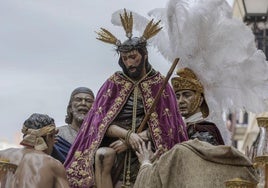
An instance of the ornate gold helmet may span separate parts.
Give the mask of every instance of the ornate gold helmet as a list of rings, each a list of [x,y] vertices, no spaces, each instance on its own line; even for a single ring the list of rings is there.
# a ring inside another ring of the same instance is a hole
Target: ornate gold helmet
[[[203,101],[200,107],[202,113],[204,118],[208,116],[209,114],[209,109],[207,104],[205,100],[204,93],[204,88],[195,74],[191,69],[187,68],[183,68],[178,70],[177,69],[176,75],[177,73],[178,77],[173,77],[171,80],[172,85],[175,92],[183,90],[190,90],[195,91],[203,95]]]
[[[163,27],[159,27],[160,20],[154,24],[153,19],[147,24],[147,25],[141,37],[133,37],[132,39],[133,20],[132,11],[128,14],[124,8],[124,13],[122,16],[120,13],[120,17],[122,25],[126,33],[126,37],[129,38],[124,42],[122,44],[120,40],[119,40],[111,33],[106,29],[102,28],[99,32],[96,32],[98,35],[97,39],[107,43],[113,44],[117,47],[117,51],[122,52],[128,52],[136,49],[145,48],[147,44],[147,40],[151,38],[157,34],[162,28]]]

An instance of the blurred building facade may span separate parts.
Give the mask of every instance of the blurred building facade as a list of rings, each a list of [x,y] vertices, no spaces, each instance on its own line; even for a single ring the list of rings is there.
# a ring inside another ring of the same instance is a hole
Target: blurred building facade
[[[267,16],[268,4],[268,0],[234,0],[233,5],[233,17],[234,17],[243,21],[251,28],[255,36],[256,45],[259,49],[263,50],[266,55],[266,60],[268,57],[268,25]],[[259,129],[256,118],[259,117],[268,117],[268,111],[261,114],[256,114],[250,113],[243,111],[237,112],[231,112],[229,118],[230,123],[231,121],[233,145],[243,152],[246,152],[252,145],[255,142],[259,132]],[[266,10],[266,16],[262,14],[248,14],[247,9],[258,12],[262,9],[261,11]],[[263,4],[263,6],[255,7],[257,3]]]

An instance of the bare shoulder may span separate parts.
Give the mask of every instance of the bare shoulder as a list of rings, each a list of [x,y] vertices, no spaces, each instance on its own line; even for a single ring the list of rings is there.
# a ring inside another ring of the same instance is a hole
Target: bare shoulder
[[[65,173],[65,169],[62,163],[56,159],[48,155],[46,156],[47,164],[48,165],[55,171],[57,172],[64,171]]]
[[[10,148],[8,149],[0,150],[0,158],[4,158],[9,155],[16,151],[16,148]]]
[[[20,184],[24,184],[27,185],[26,187],[33,187],[44,188],[49,188],[68,187],[68,182],[67,181],[65,170],[64,166],[57,160],[48,155],[43,152],[34,150],[28,152],[26,152],[16,172],[19,178],[20,176]],[[61,182],[61,184],[67,185],[67,186],[57,186],[59,183],[57,182]],[[29,183],[30,181],[31,183],[32,184],[28,186]],[[41,177],[43,178],[38,178]]]
[[[10,154],[19,152],[23,149],[19,148],[7,148],[9,149],[0,150],[0,156],[10,155]]]
[[[33,163],[40,162],[40,166],[41,165],[51,168],[55,167],[56,168],[62,168],[60,167],[64,168],[61,162],[55,159],[49,155],[46,154],[40,151],[35,151],[35,150],[33,151],[28,153],[24,155],[24,160],[30,160],[32,164]]]
[[[23,158],[24,152],[23,148],[8,148],[10,149],[0,150],[0,159],[8,159],[11,163],[15,164],[19,164],[22,158]]]

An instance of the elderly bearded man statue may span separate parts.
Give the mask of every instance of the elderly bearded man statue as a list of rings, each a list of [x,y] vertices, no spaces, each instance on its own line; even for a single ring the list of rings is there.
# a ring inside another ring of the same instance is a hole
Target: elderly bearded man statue
[[[204,96],[204,89],[202,85],[195,74],[191,69],[187,68],[177,70],[177,77],[173,77],[171,81],[174,90],[176,94],[178,106],[180,111],[182,115],[185,119],[189,139],[199,138],[199,140],[208,142],[214,145],[224,145],[224,142],[219,130],[215,124],[204,119],[209,115],[209,109]]]
[[[88,114],[72,147],[65,163],[68,179],[72,187],[87,187],[110,188],[121,183],[126,187],[131,187],[135,181],[139,168],[139,162],[134,152],[142,142],[152,141],[154,148],[159,151],[160,155],[172,148],[177,143],[179,143],[188,139],[185,127],[181,116],[177,108],[175,94],[171,86],[167,84],[162,93],[154,111],[151,115],[144,130],[140,133],[136,132],[140,125],[145,115],[150,109],[158,91],[162,85],[164,78],[159,72],[154,70],[148,61],[147,40],[160,31],[157,23],[150,22],[144,32],[142,37],[132,37],[132,30],[133,18],[131,13],[128,15],[125,10],[124,16],[120,15],[128,39],[123,44],[104,28],[99,34],[99,39],[105,42],[115,44],[120,55],[119,64],[123,71],[119,71],[114,74],[103,84],[98,93],[92,108]],[[118,177],[111,177],[111,173],[114,175],[119,174]]]
[[[86,87],[78,87],[72,91],[67,108],[67,114],[65,120],[67,124],[59,127],[58,128],[59,131],[57,135],[56,142],[54,145],[52,156],[57,159],[63,163],[65,163],[64,162],[69,151],[76,137],[86,115],[90,109],[94,100],[94,94],[92,90]]]

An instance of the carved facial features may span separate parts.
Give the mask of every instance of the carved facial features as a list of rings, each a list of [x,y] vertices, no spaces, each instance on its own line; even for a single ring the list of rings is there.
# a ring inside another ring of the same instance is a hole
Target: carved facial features
[[[195,91],[189,90],[181,90],[176,92],[177,103],[181,114],[183,117],[187,118],[200,111],[200,106],[202,103],[203,99],[200,93]]]
[[[141,54],[136,50],[132,50],[134,51],[126,52],[121,52],[120,55],[121,57],[127,72],[128,76],[133,79],[137,80],[143,77],[146,73],[145,64],[144,62],[145,58],[143,58]],[[145,55],[146,57],[148,56],[146,55]]]
[[[76,122],[82,123],[87,113],[90,109],[94,100],[93,96],[87,93],[79,93],[75,95],[74,96],[71,105],[72,112],[73,114],[73,120],[78,121]]]

